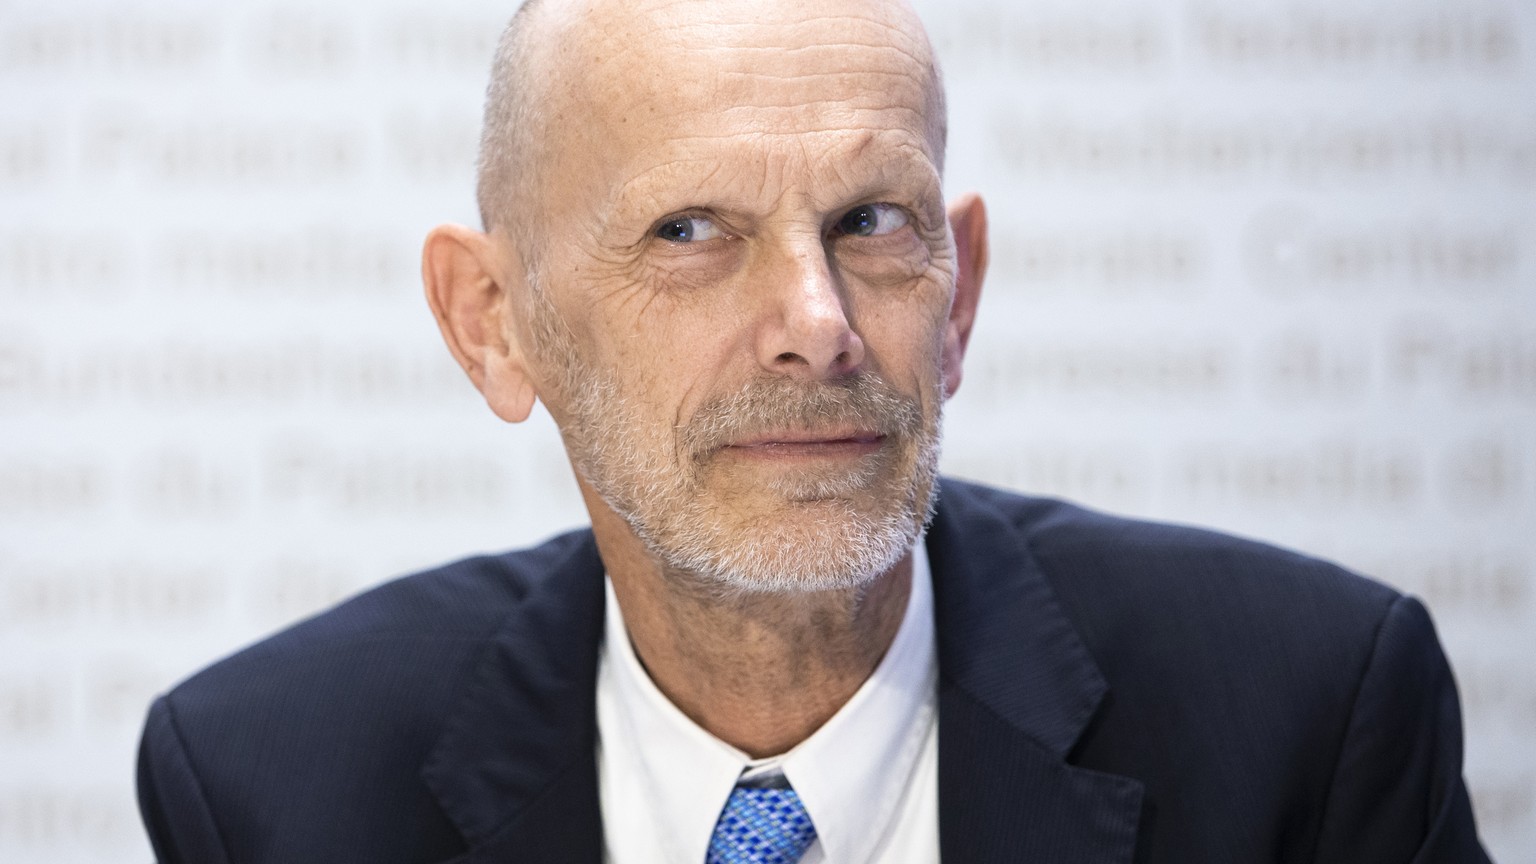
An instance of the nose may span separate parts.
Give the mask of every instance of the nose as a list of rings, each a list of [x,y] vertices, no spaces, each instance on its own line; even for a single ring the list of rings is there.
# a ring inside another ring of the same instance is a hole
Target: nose
[[[756,348],[760,365],[769,373],[815,379],[837,378],[853,373],[864,361],[865,345],[855,329],[845,289],[836,276],[824,245],[817,239],[790,251],[772,272],[763,274],[772,298],[759,330]]]

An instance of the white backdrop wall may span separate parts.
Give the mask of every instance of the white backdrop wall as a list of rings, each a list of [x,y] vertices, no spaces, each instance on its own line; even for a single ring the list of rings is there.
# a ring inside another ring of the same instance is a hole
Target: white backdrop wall
[[[147,861],[132,802],[133,749],[148,699],[195,668],[269,631],[392,575],[471,552],[523,545],[584,520],[555,433],[543,414],[521,428],[497,424],[447,357],[419,294],[415,256],[425,231],[439,221],[474,222],[471,161],[489,49],[511,6],[454,0],[329,3],[0,0],[0,861]],[[922,6],[947,70],[952,110],[949,191],[982,190],[990,199],[996,252],[964,386],[950,407],[945,465],[953,473],[1143,516],[1207,524],[1327,555],[1426,598],[1460,679],[1468,726],[1467,773],[1488,846],[1504,862],[1536,860],[1536,229],[1536,5],[1528,2],[968,2]]]

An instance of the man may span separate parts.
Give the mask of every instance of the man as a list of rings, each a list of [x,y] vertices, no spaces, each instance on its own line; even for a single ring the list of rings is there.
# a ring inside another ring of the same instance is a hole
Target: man
[[[479,185],[486,232],[443,226],[426,240],[423,271],[429,300],[450,350],[497,415],[515,424],[543,400],[562,433],[593,527],[528,551],[466,561],[386,585],[202,672],[155,703],[144,735],[139,786],[146,824],[162,862],[710,861],[903,862],[1484,862],[1462,780],[1455,689],[1425,612],[1415,601],[1311,559],[1203,532],[1127,522],[935,478],[942,401],[957,389],[986,262],[985,210],[974,195],[943,207],[944,98],[927,39],[910,9],[893,2],[551,0],[523,8],[503,38],[489,95]]]

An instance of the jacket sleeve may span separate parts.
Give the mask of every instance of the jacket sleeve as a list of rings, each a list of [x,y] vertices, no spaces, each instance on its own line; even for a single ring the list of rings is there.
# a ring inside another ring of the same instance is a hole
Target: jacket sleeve
[[[1401,597],[1390,607],[1377,632],[1374,648],[1360,683],[1327,798],[1316,860],[1320,864],[1351,864],[1364,861],[1409,864],[1486,864],[1490,860],[1478,840],[1469,798],[1462,775],[1462,734],[1459,702],[1451,672],[1425,607],[1412,597]]]
[[[167,697],[160,697],[151,707],[140,745],[137,778],[138,800],[142,818],[159,864],[228,864],[229,860],[212,813],[176,725],[172,709]]]

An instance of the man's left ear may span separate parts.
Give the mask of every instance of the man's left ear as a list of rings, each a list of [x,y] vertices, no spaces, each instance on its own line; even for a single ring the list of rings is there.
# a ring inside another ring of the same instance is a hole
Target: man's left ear
[[[951,397],[958,389],[962,376],[962,361],[974,322],[989,255],[986,211],[982,199],[975,193],[967,193],[950,204],[947,213],[954,239],[956,259],[955,293],[947,323],[942,357],[945,399]]]

